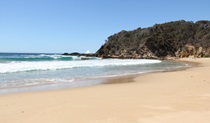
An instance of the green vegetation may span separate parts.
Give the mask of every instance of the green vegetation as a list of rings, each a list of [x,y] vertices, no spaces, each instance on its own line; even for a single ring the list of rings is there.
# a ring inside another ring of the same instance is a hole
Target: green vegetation
[[[105,44],[95,53],[99,56],[106,57],[130,58],[155,58],[178,57],[187,57],[191,56],[196,57],[200,57],[209,56],[210,52],[210,21],[199,21],[195,23],[182,20],[178,21],[175,21],[162,24],[156,24],[152,27],[146,28],[138,28],[134,30],[130,31],[126,31],[124,30],[120,32],[109,37]]]

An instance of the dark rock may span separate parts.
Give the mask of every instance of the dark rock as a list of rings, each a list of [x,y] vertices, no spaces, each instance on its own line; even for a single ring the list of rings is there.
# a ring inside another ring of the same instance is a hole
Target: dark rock
[[[81,54],[77,52],[76,52],[72,52],[74,53],[65,53],[61,55],[68,55],[77,56]]]
[[[70,55],[68,53],[64,53],[61,55]]]
[[[73,53],[68,54],[71,55],[75,55],[76,56],[81,54],[77,52],[73,52]]]
[[[65,55],[76,56],[80,56],[93,57],[97,57],[97,55],[95,54],[90,54],[92,53],[87,54],[83,53],[74,52],[72,53],[64,53],[61,55]]]

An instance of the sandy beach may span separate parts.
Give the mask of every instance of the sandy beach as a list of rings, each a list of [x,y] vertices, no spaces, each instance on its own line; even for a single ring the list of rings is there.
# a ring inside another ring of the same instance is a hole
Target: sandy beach
[[[104,84],[95,86],[72,89],[67,89],[48,91],[28,92],[22,93],[6,94],[0,95],[0,123],[210,123],[210,78],[209,74],[210,66],[210,58],[205,59],[181,59],[185,61],[200,63],[197,67],[193,67],[185,70],[158,73],[154,73],[142,75],[135,78],[119,78],[111,80],[115,84]],[[118,81],[126,81],[122,83],[118,83]]]

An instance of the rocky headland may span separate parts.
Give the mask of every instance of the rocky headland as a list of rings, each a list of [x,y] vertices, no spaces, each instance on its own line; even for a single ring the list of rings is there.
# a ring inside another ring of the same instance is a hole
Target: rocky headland
[[[110,36],[97,52],[93,55],[98,57],[107,58],[132,58],[139,59],[143,58],[152,59],[170,59],[188,57],[210,57],[210,21],[204,21],[190,22],[181,20],[179,21],[168,22],[163,24],[155,24],[154,26],[146,28],[138,28],[134,30],[130,31],[126,31],[124,30],[120,32]]]

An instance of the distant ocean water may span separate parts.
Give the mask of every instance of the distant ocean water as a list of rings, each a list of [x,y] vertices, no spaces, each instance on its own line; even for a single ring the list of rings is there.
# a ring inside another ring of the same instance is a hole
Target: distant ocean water
[[[59,88],[63,88],[70,87],[68,88],[76,87],[87,86],[101,83],[100,79],[105,77],[109,77],[127,75],[144,73],[174,69],[187,66],[187,64],[178,62],[166,61],[155,60],[141,59],[104,59],[93,57],[64,56],[59,54],[51,54],[17,53],[0,53],[0,93],[6,93],[17,92],[38,90]]]

